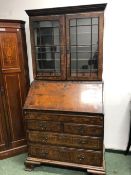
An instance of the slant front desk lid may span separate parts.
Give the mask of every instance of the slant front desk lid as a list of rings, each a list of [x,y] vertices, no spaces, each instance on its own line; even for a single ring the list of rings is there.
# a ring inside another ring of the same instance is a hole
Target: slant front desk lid
[[[39,81],[34,81],[31,85],[24,107],[24,109],[46,110],[60,111],[79,112],[99,113],[103,113],[102,92],[103,91],[102,87],[102,83],[97,82],[91,83],[93,82],[65,82]]]

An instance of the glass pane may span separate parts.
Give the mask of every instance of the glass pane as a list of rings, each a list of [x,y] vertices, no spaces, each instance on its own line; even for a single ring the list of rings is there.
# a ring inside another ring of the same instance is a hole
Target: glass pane
[[[72,19],[71,21],[70,19],[70,26],[76,26],[76,19]]]
[[[60,38],[59,37],[59,28],[54,28],[54,43],[55,45],[59,45]]]
[[[91,59],[91,52],[79,52],[77,53],[78,57],[78,60],[87,60]]]
[[[91,46],[85,46],[87,45],[83,46],[78,46],[77,48],[78,52],[91,52]]]
[[[35,42],[36,56],[37,70],[39,71],[48,72],[46,73],[51,72],[60,73],[60,44],[59,27],[59,22],[57,21],[40,21],[38,24],[37,28],[34,29]],[[34,25],[36,28],[36,24]]]
[[[98,18],[92,18],[92,23],[93,25],[98,24]]]
[[[77,44],[80,45],[90,45],[91,43],[91,26],[78,26],[77,29]]]
[[[95,44],[93,48],[92,46],[92,57],[93,59],[94,55],[96,55],[96,52],[98,57],[98,46],[96,45]],[[95,57],[96,57],[97,56],[95,56]]]
[[[92,28],[92,44],[98,44],[98,25],[93,25]]]
[[[71,19],[70,22],[70,26],[76,26],[77,23],[77,26],[90,25],[91,25],[91,18],[87,18],[85,19],[76,19],[78,20],[74,19]]]
[[[54,70],[52,71],[60,72],[60,54],[59,49],[51,47],[42,47],[44,48],[38,47],[40,48],[36,48],[36,58],[38,66],[37,65],[38,69],[38,70],[43,69],[45,69],[42,71],[47,70],[45,71],[49,70],[51,71],[52,68]]]
[[[90,73],[90,76],[92,72],[93,72],[97,73],[98,65],[98,18],[93,18],[75,19],[70,20],[70,39],[71,65],[71,72],[72,76],[78,76],[78,73]]]
[[[78,72],[88,72],[88,71],[90,67],[87,60],[79,60],[78,63]]]
[[[70,30],[70,39],[71,45],[77,45],[76,40],[76,27],[71,27]]]
[[[34,33],[35,45],[40,45],[40,34],[39,29],[34,29]]]
[[[44,28],[56,27],[59,27],[59,25],[58,21],[43,21],[39,22],[39,27],[41,28],[45,27]]]
[[[77,19],[77,25],[91,25],[91,18],[86,18],[88,19]]]
[[[52,60],[44,60],[46,59],[41,60],[37,60],[37,69],[38,71],[49,72],[55,72],[60,73],[60,65],[59,56],[61,55],[57,54],[55,56],[56,59]]]
[[[71,64],[72,70],[71,72],[73,73],[76,72],[80,73],[78,72],[89,72],[90,68],[90,65],[89,65],[87,60],[78,60],[80,61],[75,60],[71,60]]]
[[[40,28],[40,45],[46,45],[44,46],[48,45],[52,45],[53,43],[53,28]]]
[[[40,23],[39,27],[41,28],[45,27],[44,28],[48,27],[52,27],[53,26],[52,21],[40,21],[42,22],[38,22]]]
[[[32,22],[32,26],[34,29],[39,28],[39,22],[38,21],[36,22]]]

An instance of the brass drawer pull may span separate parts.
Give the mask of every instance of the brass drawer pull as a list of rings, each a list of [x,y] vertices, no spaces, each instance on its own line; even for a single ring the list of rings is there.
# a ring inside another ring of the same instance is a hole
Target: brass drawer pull
[[[88,141],[86,140],[81,140],[83,139],[79,140],[79,144],[88,144]]]
[[[82,126],[78,128],[78,132],[81,134],[84,134],[85,131],[84,126],[83,128]]]
[[[85,159],[84,155],[79,155],[81,156],[78,156],[79,161],[83,161]]]
[[[47,127],[46,123],[41,122],[39,126],[40,126],[42,130],[46,130],[47,128]]]
[[[42,152],[42,157],[47,158],[48,156],[48,152]]]
[[[43,137],[42,142],[47,143],[48,138],[47,137]]]

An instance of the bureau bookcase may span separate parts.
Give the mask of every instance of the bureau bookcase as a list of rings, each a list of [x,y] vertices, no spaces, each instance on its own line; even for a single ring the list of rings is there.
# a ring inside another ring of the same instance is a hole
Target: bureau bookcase
[[[24,107],[24,111],[26,124],[26,130],[28,146],[28,156],[25,162],[26,169],[31,170],[36,165],[45,164],[50,164],[61,165],[67,167],[76,167],[86,169],[88,173],[97,174],[105,174],[103,145],[104,131],[103,95],[102,69],[103,35],[104,11],[106,4],[98,4],[94,5],[89,5],[70,7],[52,8],[48,9],[26,10],[27,14],[29,15],[33,66],[33,70],[34,80],[31,85]]]

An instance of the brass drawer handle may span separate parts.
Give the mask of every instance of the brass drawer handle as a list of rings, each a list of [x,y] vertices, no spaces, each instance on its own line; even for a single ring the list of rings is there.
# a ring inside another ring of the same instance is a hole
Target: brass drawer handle
[[[42,123],[41,121],[40,125],[39,125],[42,130],[46,130],[47,128],[47,127],[46,123]]]
[[[79,144],[88,144],[88,141],[86,140],[81,140],[83,139],[79,140]]]
[[[42,142],[47,143],[48,138],[47,137],[43,137]]]
[[[48,152],[42,152],[42,157],[47,158],[48,156]]]
[[[84,134],[85,131],[84,126],[83,128],[82,126],[78,128],[78,132],[81,134]]]
[[[79,161],[83,161],[85,159],[84,155],[79,155],[81,156],[78,156]]]

